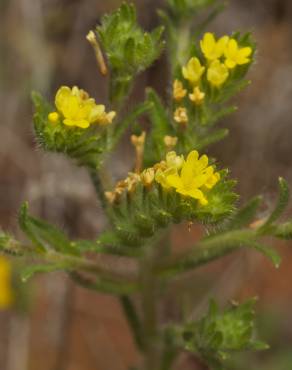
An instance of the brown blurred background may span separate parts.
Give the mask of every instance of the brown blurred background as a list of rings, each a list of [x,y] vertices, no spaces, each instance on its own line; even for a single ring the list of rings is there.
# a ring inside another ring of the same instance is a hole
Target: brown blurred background
[[[21,202],[28,199],[32,213],[54,222],[64,228],[71,237],[94,238],[103,227],[104,221],[91,184],[85,171],[75,167],[62,157],[44,153],[36,147],[33,137],[30,90],[39,90],[51,99],[60,84],[77,85],[89,91],[98,101],[106,103],[106,83],[99,75],[93,53],[85,38],[86,33],[97,24],[102,14],[119,6],[119,0],[0,0],[0,99],[1,103],[0,134],[0,227],[15,233],[20,237],[16,216]],[[257,61],[250,74],[252,85],[236,99],[240,110],[223,123],[231,129],[230,137],[209,151],[232,170],[232,175],[239,180],[238,190],[244,199],[263,192],[270,206],[276,197],[277,178],[280,174],[292,184],[292,2],[288,0],[231,0],[227,9],[209,28],[221,34],[239,29],[253,31],[258,43]],[[135,363],[137,356],[118,303],[115,298],[91,293],[75,286],[61,272],[34,279],[28,307],[22,312],[1,312],[0,317],[0,370],[126,370],[129,365]],[[211,294],[223,303],[232,298],[242,299],[251,295],[259,295],[258,313],[263,317],[259,322],[259,333],[271,343],[272,349],[259,357],[250,359],[248,363],[251,370],[292,370],[292,252],[287,244],[279,249],[284,258],[281,268],[276,271],[260,255],[242,252],[185,277],[168,296],[168,311],[161,314],[175,318],[179,291],[182,296],[187,285],[195,298],[189,316],[196,317],[204,310]],[[167,90],[164,59],[138,79],[133,99],[142,100],[145,86],[152,85],[164,96]],[[157,25],[156,9],[164,0],[137,0],[140,21],[146,30]],[[113,162],[116,177],[124,175],[131,164],[132,149],[125,140],[122,155],[116,155]],[[201,369],[192,358],[184,358],[178,365],[180,369]],[[245,369],[244,360],[238,359],[231,369],[236,370]],[[179,229],[172,235],[178,243],[184,239]],[[190,233],[189,242],[194,242]],[[287,213],[292,214],[292,207]]]

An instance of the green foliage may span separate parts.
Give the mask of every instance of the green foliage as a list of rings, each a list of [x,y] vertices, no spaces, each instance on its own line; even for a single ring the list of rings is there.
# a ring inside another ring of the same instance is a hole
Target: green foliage
[[[164,44],[161,40],[161,36],[163,31],[163,27],[159,27],[150,33],[146,32],[137,24],[136,10],[133,4],[123,3],[119,9],[108,15],[102,16],[101,25],[97,27],[97,33],[103,49],[108,59],[111,71],[111,96],[113,101],[119,101],[127,95],[131,87],[134,77],[139,73],[143,71],[151,65],[159,56],[163,48]]]
[[[19,214],[19,224],[22,230],[40,252],[44,252],[50,250],[50,249],[67,254],[76,254],[76,250],[73,248],[72,244],[64,233],[56,227],[50,224],[39,219],[33,217],[28,214],[28,204],[24,203],[21,208]]]
[[[221,314],[216,303],[212,301],[210,304],[208,313],[202,319],[197,322],[186,324],[182,331],[182,337],[185,349],[198,354],[205,360],[212,370],[224,370],[224,362],[233,352],[245,350],[261,350],[269,348],[266,344],[253,340],[254,318],[254,309],[255,299],[240,305],[234,304],[231,308],[227,309]]]
[[[216,1],[217,0],[167,0],[167,2],[169,6],[174,17],[177,17],[185,20],[185,19],[190,17],[194,17],[195,14],[203,8],[213,5]]]
[[[147,138],[145,151],[144,158],[144,162],[146,167],[150,166],[164,158],[166,153],[166,148],[163,140],[166,135],[172,136],[176,133],[172,124],[172,120],[169,114],[163,104],[160,98],[157,94],[153,89],[148,88],[147,93],[147,100],[151,105],[148,115],[151,122],[151,134]]]

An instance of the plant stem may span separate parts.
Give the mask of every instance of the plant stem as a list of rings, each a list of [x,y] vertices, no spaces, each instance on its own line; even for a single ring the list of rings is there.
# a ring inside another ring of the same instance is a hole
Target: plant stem
[[[131,299],[128,295],[124,295],[120,297],[120,302],[122,306],[125,316],[132,331],[135,342],[137,346],[140,350],[143,350],[144,346],[142,330],[140,319],[138,316],[137,311]]]
[[[152,250],[149,255],[145,256],[141,264],[141,274],[142,296],[143,320],[144,350],[145,361],[144,364],[144,370],[160,370],[161,358],[161,344],[159,341],[159,335],[157,315],[158,291],[158,282],[153,270],[154,260]]]
[[[107,208],[107,201],[104,193],[104,189],[102,180],[99,172],[91,170],[90,173],[91,179],[95,189],[97,195],[101,203],[103,209],[106,210]]]

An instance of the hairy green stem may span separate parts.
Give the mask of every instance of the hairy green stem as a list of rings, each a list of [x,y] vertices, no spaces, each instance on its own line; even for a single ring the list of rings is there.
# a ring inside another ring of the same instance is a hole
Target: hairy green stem
[[[95,189],[97,195],[100,201],[102,207],[105,211],[107,208],[107,200],[105,196],[105,191],[103,185],[102,178],[101,180],[100,172],[91,170],[90,173],[91,179]]]
[[[95,279],[84,276],[78,272],[74,271],[70,273],[70,277],[74,280],[74,282],[85,288],[93,291],[107,294],[120,295],[129,295],[135,293],[138,289],[138,285],[131,283],[127,283],[119,282],[97,278]]]

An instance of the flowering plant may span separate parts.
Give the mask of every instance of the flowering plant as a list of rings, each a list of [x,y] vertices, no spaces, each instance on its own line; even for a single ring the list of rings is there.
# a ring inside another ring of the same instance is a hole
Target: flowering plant
[[[101,73],[109,76],[109,108],[95,102],[87,92],[77,87],[62,86],[56,93],[54,106],[37,93],[32,93],[35,108],[34,125],[36,140],[44,150],[64,154],[88,170],[109,225],[95,240],[72,240],[58,227],[29,214],[27,202],[20,208],[19,225],[29,241],[25,245],[6,232],[0,235],[1,252],[28,260],[21,274],[25,280],[37,273],[64,270],[79,284],[87,288],[119,297],[138,349],[143,356],[142,364],[134,364],[135,369],[164,370],[175,369],[175,361],[181,352],[186,351],[193,354],[211,369],[224,369],[226,359],[235,351],[266,349],[267,345],[254,339],[253,331],[254,299],[242,304],[234,304],[222,310],[212,300],[208,311],[203,317],[164,322],[159,319],[158,310],[164,303],[164,296],[168,287],[183,274],[242,248],[252,248],[264,254],[278,267],[281,259],[274,249],[263,242],[265,236],[283,239],[292,239],[292,220],[282,223],[278,221],[288,203],[289,191],[285,179],[279,178],[279,199],[274,209],[264,218],[256,217],[263,198],[255,197],[242,207],[238,205],[238,195],[234,188],[236,183],[222,166],[204,153],[209,145],[223,139],[228,133],[227,129],[215,129],[216,124],[227,115],[235,111],[235,107],[228,105],[229,99],[247,85],[246,75],[254,60],[256,47],[250,34],[236,34],[219,37],[203,30],[220,8],[216,0],[167,0],[167,6],[158,12],[164,24],[150,33],[143,31],[137,23],[134,5],[124,3],[117,11],[103,17],[95,31],[90,31],[87,38],[93,47]],[[124,111],[136,76],[150,66],[160,55],[164,49],[168,57],[171,93],[166,104],[153,89],[147,88],[144,102],[137,104],[130,113]],[[128,128],[132,129],[131,141],[136,153],[133,169],[115,184],[105,186],[103,175],[107,170],[106,161]],[[180,222],[187,230],[195,223],[201,223],[207,232],[193,247],[176,254],[171,247],[170,229]],[[141,115],[147,116],[152,125],[148,133],[136,123]],[[11,301],[5,278],[3,290],[0,286],[0,300]],[[209,12],[202,26],[193,27],[201,10]],[[102,260],[92,258],[92,253],[111,257],[111,265],[104,264]],[[121,267],[121,262],[130,263],[133,268],[127,269]],[[7,276],[9,269],[5,267],[3,274]]]

